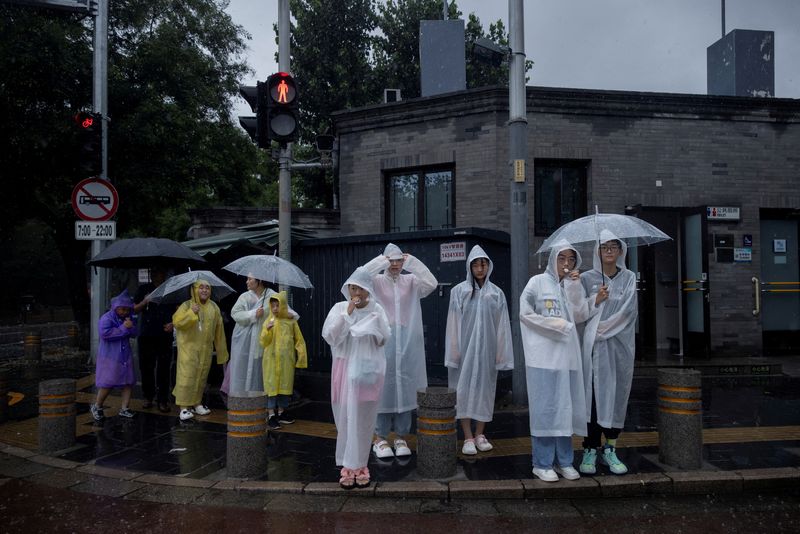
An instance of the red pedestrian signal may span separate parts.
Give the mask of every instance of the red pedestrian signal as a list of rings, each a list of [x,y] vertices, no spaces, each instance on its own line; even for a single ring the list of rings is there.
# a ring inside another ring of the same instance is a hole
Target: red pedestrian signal
[[[83,174],[90,176],[96,176],[102,173],[102,136],[103,126],[102,115],[98,113],[79,112],[73,117],[78,126],[79,158],[79,166]]]
[[[270,76],[267,81],[268,130],[270,139],[277,141],[283,144],[296,140],[299,132],[299,115],[296,82],[290,74],[283,72],[279,72]]]

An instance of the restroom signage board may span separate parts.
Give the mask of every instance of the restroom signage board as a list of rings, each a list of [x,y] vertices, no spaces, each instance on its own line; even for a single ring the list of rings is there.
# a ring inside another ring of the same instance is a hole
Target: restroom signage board
[[[707,206],[707,220],[717,220],[736,221],[740,220],[740,207],[711,206]]]

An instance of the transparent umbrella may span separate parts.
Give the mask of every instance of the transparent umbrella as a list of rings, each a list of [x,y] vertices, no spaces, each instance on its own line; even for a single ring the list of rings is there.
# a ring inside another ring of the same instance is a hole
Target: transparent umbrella
[[[284,285],[301,288],[314,288],[308,277],[299,267],[288,261],[275,255],[250,255],[237,259],[222,268],[226,270],[244,276],[251,276],[257,279],[279,285]]]
[[[206,280],[211,286],[212,291],[211,294],[213,299],[218,300],[236,291],[210,271],[202,270],[197,270],[179,274],[171,277],[159,286],[149,295],[149,299],[154,302],[181,302],[191,298],[191,293],[190,288],[197,280]]]
[[[641,219],[626,215],[602,213],[595,213],[567,223],[556,230],[551,236],[547,238],[537,252],[539,254],[549,252],[553,244],[561,240],[565,240],[573,245],[592,245],[598,243],[601,230],[608,230],[625,242],[628,247],[652,244],[672,238],[651,224]]]

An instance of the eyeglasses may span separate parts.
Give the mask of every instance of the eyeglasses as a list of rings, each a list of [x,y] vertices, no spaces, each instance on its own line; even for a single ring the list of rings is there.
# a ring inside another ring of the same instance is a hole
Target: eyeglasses
[[[617,245],[600,245],[599,249],[603,252],[615,252],[620,250],[620,247]]]

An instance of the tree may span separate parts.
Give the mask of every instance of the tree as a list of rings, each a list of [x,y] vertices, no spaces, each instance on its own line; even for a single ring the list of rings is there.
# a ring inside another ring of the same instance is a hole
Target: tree
[[[229,112],[239,79],[248,67],[241,60],[246,34],[225,12],[226,2],[218,0],[117,0],[109,6],[109,176],[121,194],[117,228],[121,235],[148,235],[181,238],[188,224],[186,208],[224,204],[259,205],[275,169],[261,158],[245,133],[232,123]],[[0,211],[3,234],[25,218],[39,219],[50,228],[68,274],[71,301],[77,318],[85,323],[88,319],[88,298],[86,280],[87,242],[74,240],[74,215],[69,205],[70,191],[82,177],[77,167],[77,136],[69,117],[77,111],[91,107],[91,21],[75,15],[4,4],[0,6],[0,113],[13,128],[2,128],[0,163],[4,174],[12,177],[24,202],[9,203],[8,209]]]

